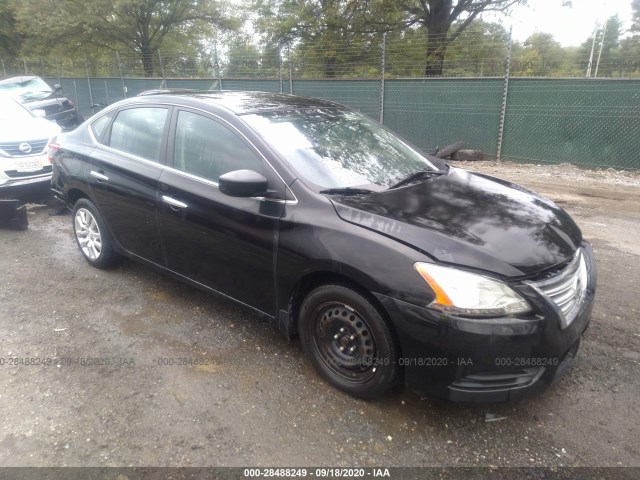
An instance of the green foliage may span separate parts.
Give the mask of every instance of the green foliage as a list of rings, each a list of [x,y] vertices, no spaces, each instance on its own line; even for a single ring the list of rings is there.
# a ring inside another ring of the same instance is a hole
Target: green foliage
[[[596,69],[599,77],[617,77],[622,75],[628,69],[629,57],[629,52],[625,49],[621,48],[621,43],[620,38],[623,32],[623,25],[618,15],[614,15],[607,20],[604,25],[600,26],[595,33],[595,44],[592,62],[592,68],[591,75],[595,77]],[[578,53],[583,70],[586,71],[591,57],[591,52],[593,45],[594,35],[592,34],[581,46]]]
[[[225,60],[221,62],[221,75],[226,78],[277,78],[279,74],[280,61],[279,49],[274,47],[264,46],[261,48],[252,43],[252,38],[248,35],[241,35],[234,38],[227,43],[228,49]]]
[[[243,6],[227,4],[222,0],[0,0],[0,54],[7,67],[7,75],[27,72],[55,76],[114,76],[199,77],[219,74],[224,78],[277,78],[281,71],[285,77],[290,66],[294,76],[300,78],[377,78],[380,74],[382,43],[385,35],[385,73],[388,78],[421,77],[428,75],[465,76],[504,76],[509,33],[501,24],[483,21],[482,13],[506,11],[521,0],[256,0]],[[514,76],[583,77],[586,73],[594,37],[588,38],[580,48],[562,48],[549,34],[537,32],[524,42],[513,44],[511,71]],[[632,0],[634,15],[633,36],[622,40],[622,23],[616,15],[608,20],[605,35],[600,28],[595,39],[593,74],[599,56],[598,76],[640,76],[640,0]],[[241,19],[252,22],[251,27],[239,34]],[[219,61],[217,71],[214,65],[215,51]]]
[[[256,7],[259,14],[255,27],[269,45],[291,48],[291,58],[296,74],[308,76],[320,76],[329,78],[367,76],[376,71],[379,65],[380,51],[380,36],[366,25],[366,20],[378,12],[379,1],[365,2],[354,0],[257,0]]]
[[[452,43],[483,13],[492,12],[505,13],[516,4],[526,4],[528,0],[459,0],[455,2],[448,0],[401,0],[398,4],[398,8],[403,14],[403,24],[407,26],[419,25],[426,29],[428,36],[425,59],[425,76],[440,76],[444,73],[447,50]]]
[[[22,39],[15,27],[15,14],[14,16],[15,6],[13,0],[3,0],[0,4],[0,55],[5,56],[16,56],[21,46]]]
[[[55,54],[74,52],[98,52],[102,55],[105,49],[113,51],[118,50],[136,55],[146,76],[152,76],[159,73],[156,62],[158,51],[168,45],[178,46],[192,52],[200,48],[200,39],[213,36],[215,29],[237,28],[240,21],[228,14],[226,5],[215,1],[199,2],[187,0],[23,0],[16,6],[15,13],[19,30],[26,35],[28,48],[31,52]]]
[[[640,0],[632,0],[632,9],[633,13],[631,31],[637,34],[640,33]]]
[[[536,32],[521,44],[515,44],[512,55],[511,74],[515,76],[559,77],[584,76],[576,61],[576,50],[569,48],[564,49],[549,33]]]

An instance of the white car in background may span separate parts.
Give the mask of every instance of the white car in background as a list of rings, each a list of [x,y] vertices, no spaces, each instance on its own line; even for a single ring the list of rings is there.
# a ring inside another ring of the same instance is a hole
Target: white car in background
[[[45,199],[50,195],[51,177],[52,168],[48,159],[47,146],[51,139],[61,131],[61,127],[54,123],[43,118],[44,111],[31,111],[9,96],[0,96],[0,199],[18,199],[26,201],[37,201]]]

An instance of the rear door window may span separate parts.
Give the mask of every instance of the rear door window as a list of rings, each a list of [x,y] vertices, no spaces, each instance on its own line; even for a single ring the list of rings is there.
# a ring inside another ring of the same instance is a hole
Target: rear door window
[[[109,140],[109,146],[120,151],[134,155],[150,161],[160,162],[162,141],[167,121],[168,108],[152,107],[138,107],[123,110],[118,113],[113,123]]]

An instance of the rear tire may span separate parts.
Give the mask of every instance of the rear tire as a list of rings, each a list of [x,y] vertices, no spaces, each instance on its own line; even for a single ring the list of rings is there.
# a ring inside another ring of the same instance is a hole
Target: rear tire
[[[389,327],[378,309],[366,298],[354,290],[340,285],[331,284],[321,286],[311,291],[305,299],[300,310],[299,328],[302,345],[311,362],[322,377],[337,388],[355,397],[365,399],[374,399],[380,397],[393,386],[397,379],[397,361],[398,349]]]
[[[111,266],[118,260],[118,255],[113,249],[112,240],[104,222],[98,210],[93,203],[87,199],[83,198],[77,201],[73,210],[73,224],[76,241],[85,259],[94,267],[103,269]]]

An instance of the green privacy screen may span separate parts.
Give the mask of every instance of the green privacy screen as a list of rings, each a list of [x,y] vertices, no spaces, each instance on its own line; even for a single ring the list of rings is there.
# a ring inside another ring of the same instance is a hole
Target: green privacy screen
[[[640,80],[584,79],[520,79],[511,79],[507,104],[503,152],[502,158],[525,163],[555,163],[570,162],[578,165],[623,168],[640,168]]]
[[[487,156],[495,156],[497,145],[503,87],[503,82],[499,79],[425,79],[389,80],[385,82],[384,124],[396,131],[425,151],[431,151],[462,140],[468,148],[482,150]]]
[[[502,159],[525,163],[570,163],[589,167],[640,168],[640,80],[594,79],[512,78],[509,84],[506,106]],[[359,80],[293,79],[291,83],[294,94],[332,100],[349,106],[377,120],[380,116],[382,92],[384,96],[384,124],[427,152],[462,139],[468,148],[482,150],[487,158],[496,158],[505,85],[502,78],[431,78],[426,79],[393,79],[382,82],[374,79]],[[87,116],[100,108],[90,108],[96,104],[109,104],[124,98],[123,80],[127,89],[126,96],[131,97],[145,90],[163,87],[185,89],[220,89],[217,79],[170,79],[146,78],[61,78],[65,95],[76,102],[81,112]],[[289,78],[282,81],[275,79],[222,79],[222,88],[229,90],[252,90],[289,92]],[[50,84],[58,83],[58,79],[48,78]]]
[[[320,98],[337,102],[348,106],[379,121],[380,95],[380,82],[376,80],[293,80],[293,93],[297,95]]]

